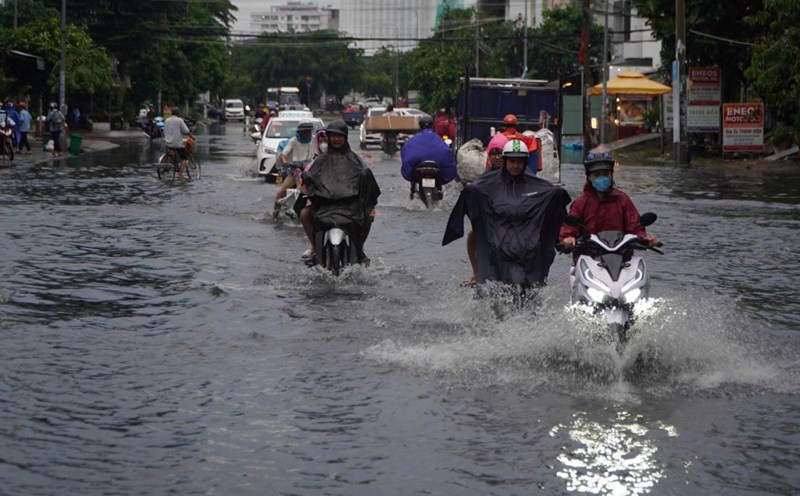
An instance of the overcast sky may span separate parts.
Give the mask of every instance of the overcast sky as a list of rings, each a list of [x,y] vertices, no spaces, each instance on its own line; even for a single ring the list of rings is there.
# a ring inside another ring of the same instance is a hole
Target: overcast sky
[[[289,0],[231,0],[231,3],[239,9],[235,14],[237,21],[233,28],[234,31],[246,32],[250,31],[249,21],[251,12],[258,11],[268,11],[272,5],[277,5],[286,4]],[[319,5],[331,5],[337,9],[339,5],[339,0],[299,0],[303,3],[316,3]]]

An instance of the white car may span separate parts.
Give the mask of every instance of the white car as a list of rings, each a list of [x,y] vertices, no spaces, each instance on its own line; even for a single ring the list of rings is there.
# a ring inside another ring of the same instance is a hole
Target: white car
[[[300,122],[309,121],[314,127],[313,134],[324,127],[323,121],[318,118],[306,115],[306,113],[301,111],[287,111],[281,115],[272,117],[269,121],[260,140],[257,145],[256,159],[257,171],[258,174],[264,176],[265,181],[271,182],[269,178],[274,178],[276,158],[278,154],[277,150],[282,141],[287,140],[295,136],[296,130]],[[299,113],[302,115],[293,115],[289,113]]]
[[[225,119],[229,119],[244,120],[245,114],[245,110],[244,105],[241,99],[227,99],[223,101],[224,105],[224,113]]]
[[[383,115],[386,111],[386,107],[372,107],[367,109],[367,113],[364,120],[361,124],[359,134],[360,148],[365,149],[371,145],[380,146],[382,137],[381,133],[367,133],[365,126],[366,116],[378,116]],[[418,109],[410,108],[395,108],[394,111],[399,115],[408,115],[428,116],[430,115]],[[401,132],[398,136],[398,146],[402,146],[410,136]]]

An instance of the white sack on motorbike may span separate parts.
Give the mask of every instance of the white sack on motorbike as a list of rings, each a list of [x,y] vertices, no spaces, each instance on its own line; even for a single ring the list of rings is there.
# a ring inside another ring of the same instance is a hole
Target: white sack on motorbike
[[[486,169],[486,163],[487,155],[483,145],[479,139],[475,138],[465,143],[458,149],[457,156],[457,170],[458,176],[462,182],[468,183],[474,180],[482,174]]]

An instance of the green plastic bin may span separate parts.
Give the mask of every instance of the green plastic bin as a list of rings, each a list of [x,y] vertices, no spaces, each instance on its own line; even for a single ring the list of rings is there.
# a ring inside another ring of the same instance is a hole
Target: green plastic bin
[[[79,134],[73,133],[70,136],[69,152],[74,155],[78,155],[80,152],[83,136]]]
[[[47,148],[47,144],[51,138],[51,133],[46,131],[45,130],[42,134],[42,147],[43,151],[47,151],[46,146]]]

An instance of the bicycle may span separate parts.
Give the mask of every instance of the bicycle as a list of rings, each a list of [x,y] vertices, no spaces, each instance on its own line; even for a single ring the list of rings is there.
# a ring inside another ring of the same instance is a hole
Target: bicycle
[[[179,171],[179,156],[175,150],[168,147],[166,153],[162,155],[156,165],[157,175],[159,180],[166,179],[171,170],[171,179],[174,180]],[[193,151],[187,150],[188,158],[186,169],[184,171],[188,179],[201,179],[201,166],[200,161]]]

